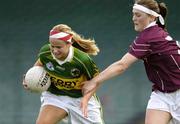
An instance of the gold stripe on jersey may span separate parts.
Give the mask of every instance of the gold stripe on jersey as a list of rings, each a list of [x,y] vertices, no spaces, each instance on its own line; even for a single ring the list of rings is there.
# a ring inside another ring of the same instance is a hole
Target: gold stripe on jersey
[[[52,74],[48,73],[50,75],[51,83],[52,83],[59,89],[71,90],[73,89],[80,90],[81,88],[81,83],[86,80],[87,80],[86,76],[84,75],[79,76],[81,77],[76,78],[72,78],[66,79],[68,78],[62,78],[58,76],[56,76]]]
[[[90,79],[92,78],[92,77],[87,67],[86,66],[81,60],[74,56],[74,58],[78,60],[84,67]]]

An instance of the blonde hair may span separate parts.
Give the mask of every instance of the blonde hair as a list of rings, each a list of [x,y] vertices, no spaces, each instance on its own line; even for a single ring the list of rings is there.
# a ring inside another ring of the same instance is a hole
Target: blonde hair
[[[71,29],[72,28],[65,24],[59,24],[55,26],[51,29],[54,30],[61,32],[65,32],[69,34],[72,34],[73,36],[72,38],[73,46],[78,48],[83,51],[91,55],[97,55],[100,50],[99,49],[96,44],[94,39],[86,39],[81,36]]]

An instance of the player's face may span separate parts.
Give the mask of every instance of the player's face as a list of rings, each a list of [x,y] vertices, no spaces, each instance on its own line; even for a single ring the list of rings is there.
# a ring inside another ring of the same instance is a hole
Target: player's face
[[[50,49],[51,47],[51,51],[56,58],[63,61],[64,60],[65,60],[68,55],[70,46],[71,46],[71,44],[64,41],[58,40],[54,40],[52,38],[50,43],[51,45]]]
[[[135,9],[134,8],[132,12],[133,14],[133,18],[132,18],[134,25],[135,32],[136,31],[140,32],[144,30],[147,25],[148,27],[148,23],[149,25],[152,21],[152,20],[151,16],[139,10]]]

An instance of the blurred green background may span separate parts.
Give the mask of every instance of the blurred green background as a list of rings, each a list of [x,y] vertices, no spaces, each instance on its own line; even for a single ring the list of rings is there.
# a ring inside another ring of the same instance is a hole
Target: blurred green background
[[[132,21],[131,22],[133,0],[53,0],[7,0],[1,1],[0,8],[0,13],[1,17],[0,22],[0,66],[1,64],[0,72],[1,76],[0,77],[0,124],[34,124],[40,107],[40,94],[36,94],[25,91],[22,86],[22,75],[33,65],[36,60],[39,49],[48,39],[49,30],[55,25],[61,23],[68,24],[74,30],[85,37],[89,37],[95,39],[101,51],[98,56],[93,57],[95,61],[101,70],[120,58],[124,54],[128,51],[129,46],[135,37],[136,33],[133,28]],[[144,114],[151,90],[151,85],[146,76],[142,61],[136,63],[123,74],[105,82],[98,91],[98,95],[102,102],[104,109],[104,115],[106,124],[140,124],[140,121],[144,119]],[[180,25],[180,18],[178,5],[180,5],[180,0],[163,0],[167,4],[169,9],[169,13],[167,21],[168,30],[175,39],[180,39],[179,31]]]

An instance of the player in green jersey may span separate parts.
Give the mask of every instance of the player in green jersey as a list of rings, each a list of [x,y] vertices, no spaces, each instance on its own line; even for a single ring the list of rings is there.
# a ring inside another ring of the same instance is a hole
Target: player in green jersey
[[[50,76],[51,81],[51,85],[48,90],[42,93],[41,100],[42,102],[40,111],[37,119],[36,124],[56,124],[62,120],[67,117],[68,119],[68,123],[75,124],[103,124],[102,112],[101,105],[96,95],[93,96],[89,102],[88,106],[89,112],[87,119],[83,116],[80,105],[82,97],[81,87],[83,81],[89,80],[99,73],[98,69],[94,62],[88,55],[96,55],[100,51],[96,45],[94,40],[82,38],[80,35],[75,32],[67,25],[63,24],[58,25],[54,26],[50,32],[49,40],[50,44],[45,44],[40,50],[39,54],[39,58],[34,66],[43,66],[47,72]],[[24,81],[24,83],[25,89],[27,87]]]

